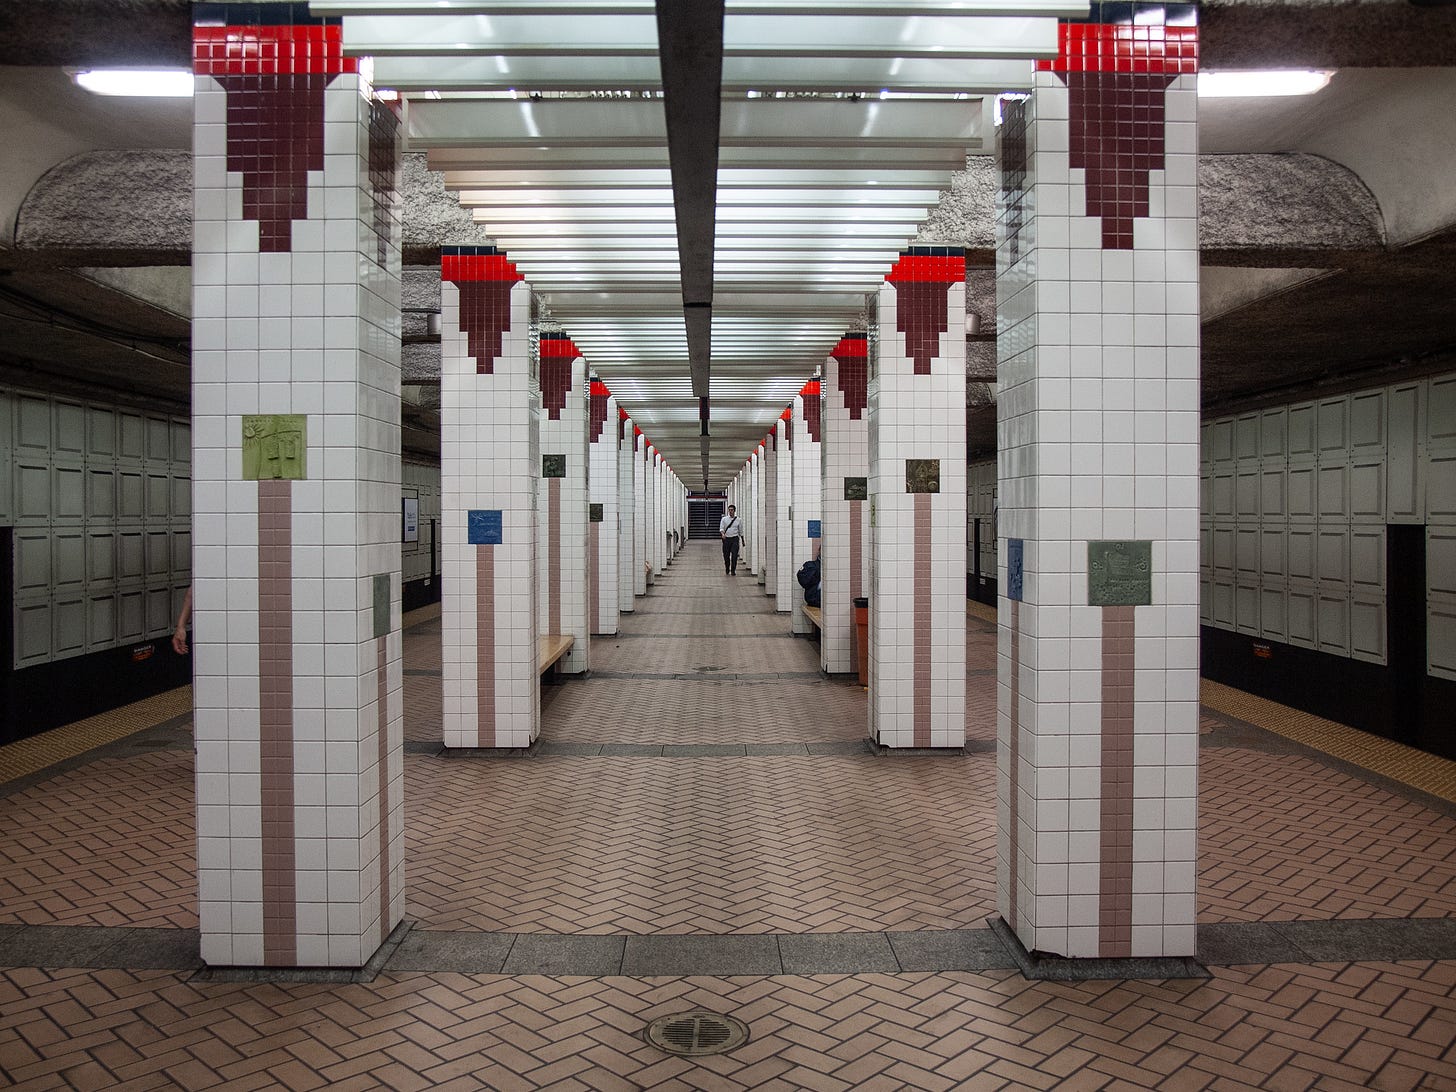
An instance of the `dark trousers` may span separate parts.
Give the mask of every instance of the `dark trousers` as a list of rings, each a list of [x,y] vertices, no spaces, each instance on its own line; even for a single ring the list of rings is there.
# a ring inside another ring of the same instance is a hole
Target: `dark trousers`
[[[731,574],[736,573],[741,539],[737,536],[723,538],[722,543],[725,567],[725,572]]]

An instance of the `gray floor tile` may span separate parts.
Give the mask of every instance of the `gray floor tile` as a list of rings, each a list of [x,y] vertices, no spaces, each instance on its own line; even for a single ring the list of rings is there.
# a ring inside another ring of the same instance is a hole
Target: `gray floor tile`
[[[1280,922],[1277,929],[1315,962],[1336,962],[1421,958],[1444,958],[1433,949],[1440,947],[1449,952],[1456,943],[1456,923],[1445,919],[1363,919],[1350,920]]]
[[[456,971],[464,973],[500,973],[515,938],[512,934],[447,932],[413,929],[405,938],[387,964],[386,970],[443,971]]]
[[[867,738],[862,740],[820,742],[807,744],[809,753],[813,755],[859,755],[873,753],[873,746]]]
[[[603,744],[600,754],[604,756],[652,757],[661,757],[664,746],[657,744],[622,744]]]
[[[128,930],[108,927],[56,926],[26,926],[0,940],[0,965],[51,968],[104,966],[100,961],[106,951],[121,941]]]
[[[536,753],[541,756],[597,756],[601,753],[603,745],[595,743],[543,742]]]
[[[1197,939],[1199,959],[1206,964],[1228,965],[1249,964],[1260,964],[1304,961],[1305,955],[1299,946],[1277,929],[1277,923],[1260,923],[1219,923],[1198,926]]]
[[[687,744],[683,745],[664,745],[662,751],[664,757],[741,757],[745,755],[745,745],[739,744]]]
[[[1015,967],[1015,961],[989,929],[901,932],[885,934],[903,971],[976,971]]]
[[[627,938],[620,936],[550,935],[521,934],[516,937],[503,969],[506,974],[577,975],[599,977],[619,974]]]
[[[841,934],[802,934],[780,935],[778,939],[784,974],[859,973],[896,973],[901,968],[885,934]]]
[[[199,948],[199,935],[197,929],[129,928],[121,931],[125,934],[113,945],[100,955],[106,967],[130,969],[168,969],[181,970],[194,969],[202,965]]]
[[[749,974],[782,974],[782,966],[776,937],[767,935],[706,936],[696,935],[659,935],[627,938],[622,967],[622,974],[636,976],[659,975],[696,975],[715,976]]]
[[[809,755],[808,744],[800,743],[784,743],[782,744],[746,744],[746,755],[753,756]]]

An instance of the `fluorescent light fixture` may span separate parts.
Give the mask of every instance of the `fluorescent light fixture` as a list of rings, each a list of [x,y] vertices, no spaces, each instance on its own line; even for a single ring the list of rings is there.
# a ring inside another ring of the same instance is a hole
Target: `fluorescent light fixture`
[[[145,68],[140,69],[103,69],[81,70],[73,73],[73,80],[84,89],[97,95],[144,97],[192,97],[195,78],[189,70]]]
[[[1203,97],[1282,97],[1314,94],[1326,86],[1333,75],[1332,71],[1310,70],[1250,70],[1246,71],[1203,71],[1198,78],[1198,96]]]

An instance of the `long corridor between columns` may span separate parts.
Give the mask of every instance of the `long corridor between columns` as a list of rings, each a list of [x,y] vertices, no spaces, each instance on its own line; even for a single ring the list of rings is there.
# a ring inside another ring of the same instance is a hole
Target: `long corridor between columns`
[[[980,928],[994,909],[994,754],[952,754],[921,759],[876,757],[866,743],[866,698],[857,682],[828,679],[819,672],[817,644],[794,635],[743,562],[730,578],[716,540],[690,542],[612,636],[594,637],[591,675],[543,688],[542,738],[531,758],[416,755],[409,764],[409,915],[420,929],[609,934],[819,933]],[[407,707],[425,707],[434,679],[418,661],[438,642],[431,625],[410,630],[406,669]],[[415,752],[439,749],[432,716],[409,716],[406,730]]]

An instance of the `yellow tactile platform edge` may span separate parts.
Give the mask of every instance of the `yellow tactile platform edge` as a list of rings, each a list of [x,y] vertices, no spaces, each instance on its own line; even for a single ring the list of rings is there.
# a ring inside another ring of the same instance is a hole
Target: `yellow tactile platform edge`
[[[37,772],[91,750],[152,727],[172,718],[192,711],[192,689],[190,684],[93,717],[56,728],[0,747],[0,783],[5,783]],[[403,616],[402,625],[405,629],[438,618],[442,612],[439,602],[423,606]]]
[[[997,623],[997,608],[977,601],[968,599],[966,603],[966,614],[991,623]]]
[[[192,712],[192,687],[186,685],[80,721],[65,725],[0,747],[0,784],[29,775],[93,749],[155,726],[174,717]]]
[[[1456,762],[1319,717],[1204,678],[1201,683],[1201,701],[1204,706],[1273,732],[1341,760],[1399,782],[1449,802],[1456,803]]]
[[[442,604],[438,601],[423,606],[402,615],[402,629],[407,630],[416,625],[433,620],[440,617],[442,612]]]

